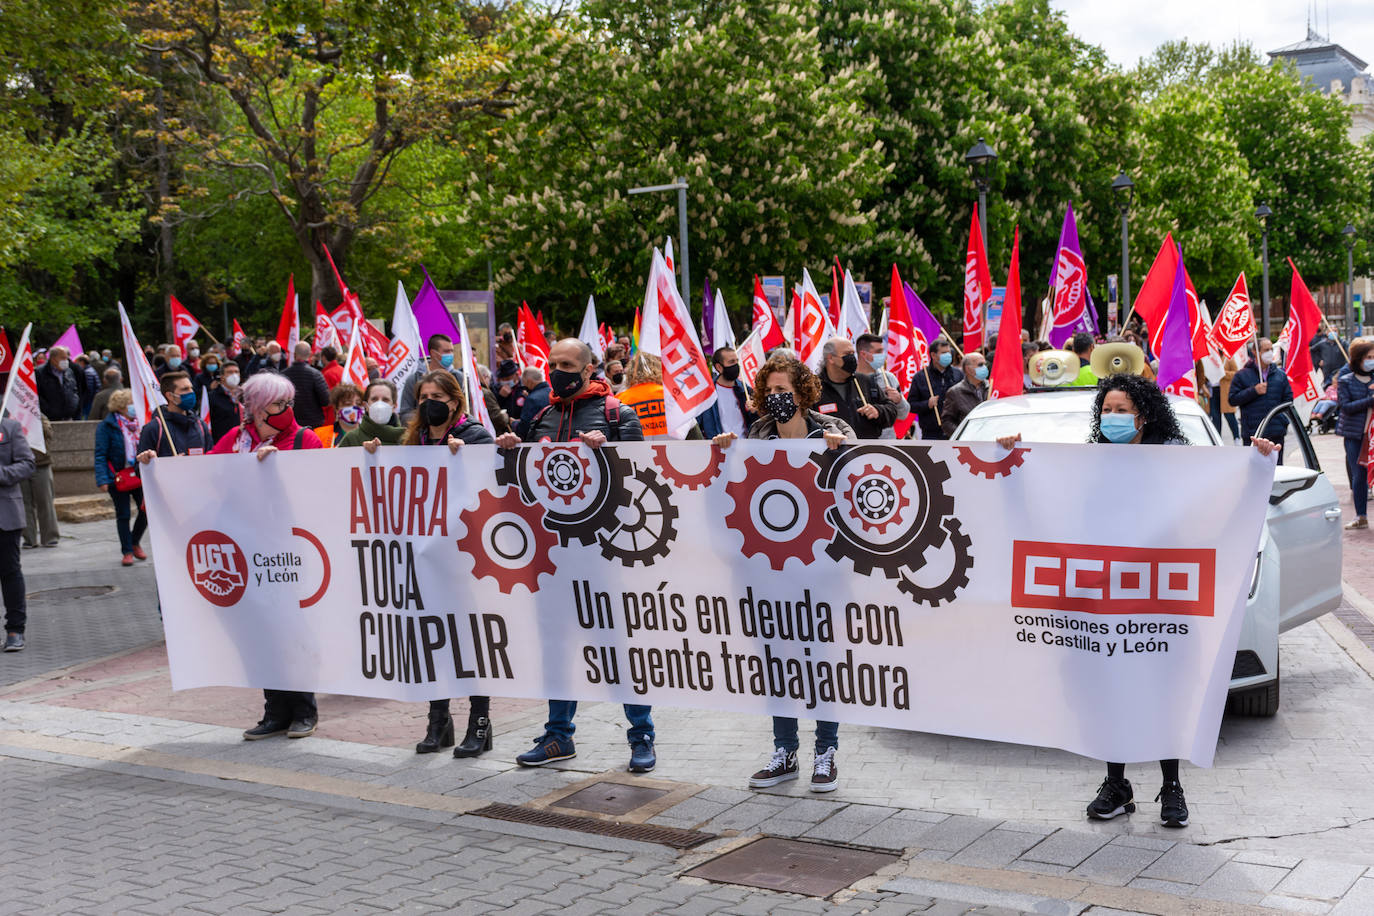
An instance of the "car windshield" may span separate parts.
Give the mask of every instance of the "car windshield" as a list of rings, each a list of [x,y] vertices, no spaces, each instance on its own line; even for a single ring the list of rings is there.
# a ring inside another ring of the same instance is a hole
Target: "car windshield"
[[[1021,433],[1023,441],[1051,443],[1084,443],[1088,440],[1090,413],[1065,411],[1061,412],[1028,412],[1012,414],[971,415],[958,436],[959,440],[990,441],[1005,436]],[[1178,415],[1179,425],[1192,445],[1213,445],[1213,440],[1206,427],[1207,419],[1194,415]]]

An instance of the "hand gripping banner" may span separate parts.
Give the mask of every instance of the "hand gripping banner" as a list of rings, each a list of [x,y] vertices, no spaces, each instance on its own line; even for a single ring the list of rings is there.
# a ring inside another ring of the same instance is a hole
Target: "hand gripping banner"
[[[1210,765],[1272,478],[1272,464],[1248,449],[1092,445],[854,444],[827,451],[815,440],[736,443],[724,452],[709,444],[537,445],[502,451],[490,446],[333,450],[156,459],[144,473],[173,685],[264,687],[415,700],[474,694],[646,703],[823,719],[1062,748],[1094,758],[1127,761],[1182,757]],[[1129,511],[1114,500],[1124,480],[1132,487]]]

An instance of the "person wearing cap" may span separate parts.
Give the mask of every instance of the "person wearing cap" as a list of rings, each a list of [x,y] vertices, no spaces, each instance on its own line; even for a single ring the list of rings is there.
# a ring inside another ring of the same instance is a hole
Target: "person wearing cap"
[[[520,365],[513,359],[504,359],[497,364],[495,377],[491,386],[499,405],[511,418],[518,418],[521,414],[526,396],[528,392],[522,383]]]

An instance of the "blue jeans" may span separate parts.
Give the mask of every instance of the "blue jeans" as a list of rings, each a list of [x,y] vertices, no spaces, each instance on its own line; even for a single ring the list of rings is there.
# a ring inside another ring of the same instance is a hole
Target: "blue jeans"
[[[773,720],[774,742],[775,748],[794,752],[799,749],[798,720],[794,718],[780,717],[774,716]],[[838,748],[838,723],[817,720],[816,724],[815,739],[815,751],[819,754],[832,747]]]
[[[1209,416],[1219,435],[1223,432],[1222,425],[1223,416],[1229,428],[1234,439],[1241,439],[1235,412],[1223,413],[1221,409],[1221,402],[1220,385],[1211,386],[1211,396],[1209,400]]]
[[[1351,438],[1344,438],[1346,467],[1350,483],[1355,511],[1358,517],[1366,517],[1367,513],[1368,485],[1368,468],[1359,465],[1360,449],[1363,439]]]
[[[107,488],[115,509],[117,530],[120,542],[122,554],[131,554],[133,547],[138,546],[147,526],[147,519],[140,507],[142,495],[142,490],[118,492],[112,482]],[[137,511],[137,520],[130,526],[131,511]]]
[[[577,701],[549,700],[549,718],[545,726],[545,733],[562,739],[571,739],[575,731],[573,720],[577,707]],[[627,740],[632,745],[642,739],[654,740],[654,729],[651,717],[651,705],[624,704],[624,711],[630,727],[627,733]]]

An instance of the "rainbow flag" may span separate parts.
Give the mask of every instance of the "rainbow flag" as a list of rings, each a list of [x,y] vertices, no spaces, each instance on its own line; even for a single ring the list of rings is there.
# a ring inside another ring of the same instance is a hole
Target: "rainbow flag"
[[[632,342],[631,353],[637,352],[639,348],[639,344],[641,324],[641,315],[640,310],[637,306],[635,314],[632,332]]]

